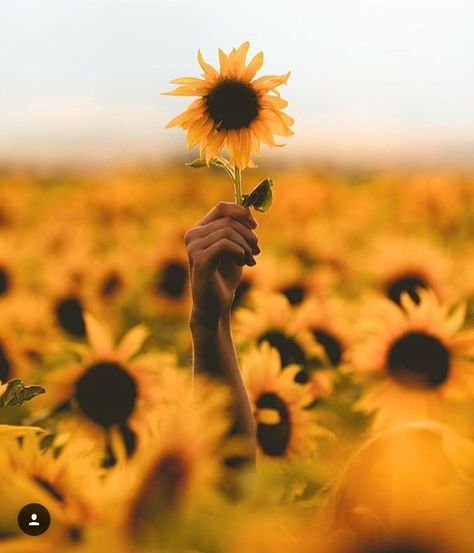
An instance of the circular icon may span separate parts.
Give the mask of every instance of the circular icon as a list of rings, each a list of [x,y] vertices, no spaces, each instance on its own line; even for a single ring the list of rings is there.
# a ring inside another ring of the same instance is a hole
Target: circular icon
[[[20,511],[18,515],[18,524],[21,530],[26,534],[32,536],[39,536],[48,530],[51,522],[51,517],[49,512],[43,505],[36,503],[32,503],[24,506]]]

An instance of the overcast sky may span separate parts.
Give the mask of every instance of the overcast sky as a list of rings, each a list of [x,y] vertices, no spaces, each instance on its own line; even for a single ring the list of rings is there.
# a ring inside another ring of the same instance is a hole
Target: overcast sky
[[[284,96],[291,102],[288,111],[296,120],[296,136],[289,140],[285,155],[304,153],[352,157],[376,154],[394,156],[429,155],[463,158],[474,158],[474,1],[384,0],[243,0],[237,1],[179,0],[0,0],[0,157],[45,156],[160,156],[184,145],[184,134],[178,130],[164,131],[164,123],[187,106],[187,99],[159,96],[173,77],[199,74],[196,56],[198,47],[213,64],[217,59],[217,48],[229,49],[245,40],[251,41],[251,52],[265,51],[264,73],[293,72]]]

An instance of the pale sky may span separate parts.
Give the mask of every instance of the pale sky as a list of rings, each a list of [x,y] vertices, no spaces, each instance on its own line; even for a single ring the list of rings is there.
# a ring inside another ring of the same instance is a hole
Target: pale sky
[[[43,157],[53,159],[71,156],[78,158],[144,156],[153,159],[184,148],[184,132],[164,129],[165,122],[185,108],[189,99],[160,96],[172,78],[200,73],[195,56],[199,47],[211,63],[217,62],[217,48],[229,49],[248,39],[251,43],[251,54],[263,50],[265,54],[263,73],[283,73],[291,68],[292,77],[282,93],[289,101],[288,113],[295,118],[295,137],[289,139],[285,154],[291,156],[301,154],[354,158],[375,155],[415,158],[429,155],[450,160],[474,159],[474,1],[384,0],[247,0],[219,2],[207,0],[0,0],[0,158]]]

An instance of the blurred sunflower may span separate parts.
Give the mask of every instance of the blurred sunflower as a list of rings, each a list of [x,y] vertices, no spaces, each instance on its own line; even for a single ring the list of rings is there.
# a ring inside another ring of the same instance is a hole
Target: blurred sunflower
[[[453,311],[441,304],[432,291],[419,291],[419,302],[415,301],[406,292],[401,299],[401,307],[385,300],[376,301],[366,309],[351,350],[348,369],[356,375],[363,375],[371,381],[370,388],[355,405],[356,409],[368,412],[375,412],[374,427],[378,428],[419,418],[439,416],[441,408],[447,401],[470,397],[474,394],[474,331],[461,331],[465,315],[465,306],[461,305]]]
[[[148,311],[153,311],[153,316],[157,313],[169,315],[185,315],[188,311],[190,303],[188,265],[187,256],[180,233],[174,227],[174,232],[165,234],[161,241],[161,247],[149,259],[147,263],[152,270],[150,274],[148,300],[144,308]]]
[[[424,240],[411,238],[404,236],[391,237],[381,236],[377,240],[370,254],[365,257],[368,262],[376,281],[376,285],[384,295],[400,306],[402,295],[407,292],[413,301],[419,302],[419,289],[432,289],[442,301],[450,298],[448,284],[451,280],[451,266],[449,258],[442,250],[431,243]]]
[[[330,434],[316,423],[314,414],[306,409],[313,402],[313,397],[308,386],[295,383],[295,375],[301,369],[296,365],[290,365],[282,369],[278,351],[267,343],[263,343],[259,349],[253,349],[242,358],[242,371],[244,380],[253,409],[257,427],[257,440],[260,453],[267,458],[284,459],[304,458],[313,455],[317,447],[317,439]]]
[[[382,431],[369,439],[345,462],[345,468],[335,482],[319,515],[317,522],[320,532],[310,537],[309,545],[317,538],[319,544],[323,535],[332,546],[320,550],[325,553],[406,553],[446,553],[451,551],[468,553],[474,546],[471,530],[473,511],[472,507],[474,443],[456,434],[447,426],[429,421],[421,421]]]
[[[3,474],[0,490],[2,497],[2,505],[0,509],[0,524],[8,539],[3,539],[0,532],[1,549],[7,551],[23,551],[25,536],[19,532],[17,521],[18,512],[26,504],[34,502],[44,505],[51,514],[53,521],[46,544],[59,541],[65,549],[67,545],[76,546],[81,542],[86,527],[96,518],[96,505],[95,492],[101,476],[97,459],[92,453],[90,444],[79,440],[67,442],[63,440],[53,446],[47,447],[43,445],[45,433],[24,435],[21,440],[13,439],[2,439],[0,459],[0,468]],[[38,543],[38,552],[42,550]]]
[[[81,361],[72,366],[66,366],[50,371],[45,375],[44,382],[47,392],[37,403],[54,411],[59,409],[58,416],[61,429],[83,438],[93,439],[100,451],[107,453],[106,462],[115,462],[117,450],[124,444],[128,455],[133,454],[141,435],[148,432],[148,415],[156,406],[156,402],[159,371],[174,365],[174,356],[170,354],[138,354],[148,334],[143,325],[136,326],[127,332],[116,346],[111,336],[91,315],[85,315],[85,320],[89,345],[71,345],[72,350],[79,355]]]
[[[247,345],[256,345],[267,342],[279,352],[282,367],[293,364],[302,366],[309,362],[315,362],[319,365],[324,353],[308,329],[303,328],[296,324],[295,311],[285,296],[273,293],[254,292],[251,303],[250,308],[240,308],[235,313],[235,331],[236,339],[241,343]],[[295,378],[305,367],[301,367]]]
[[[281,76],[269,75],[254,79],[257,72],[263,65],[263,52],[258,53],[247,65],[246,60],[250,42],[244,42],[238,49],[234,49],[227,55],[219,49],[220,71],[205,62],[199,50],[198,60],[203,72],[203,79],[187,77],[175,79],[171,83],[180,85],[174,90],[165,94],[181,96],[200,96],[184,112],[169,122],[166,127],[180,126],[188,131],[187,144],[189,148],[199,144],[201,158],[205,158],[207,162],[220,154],[221,150],[225,147],[236,166],[242,170],[250,165],[252,154],[259,155],[261,142],[271,147],[277,146],[272,135],[289,136],[293,134],[290,128],[294,120],[280,110],[287,108],[287,103],[278,93],[277,88],[288,81],[290,73]]]

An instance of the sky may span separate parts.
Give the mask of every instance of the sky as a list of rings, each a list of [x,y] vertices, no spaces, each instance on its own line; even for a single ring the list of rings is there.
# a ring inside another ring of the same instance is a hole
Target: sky
[[[295,118],[295,135],[277,155],[318,157],[344,160],[380,158],[407,160],[414,158],[464,162],[474,158],[474,0],[457,1],[399,0],[228,0],[224,2],[198,0],[0,0],[0,159],[112,159],[132,157],[158,160],[184,149],[184,132],[164,129],[166,122],[186,107],[190,100],[159,95],[170,87],[171,78],[200,73],[195,56],[199,47],[209,62],[217,62],[217,48],[228,50],[246,40],[251,41],[251,54],[263,50],[265,54],[263,73],[293,73],[282,95],[289,100],[288,113]]]

